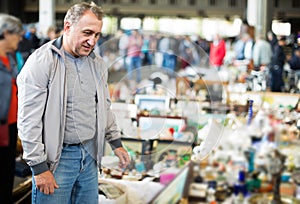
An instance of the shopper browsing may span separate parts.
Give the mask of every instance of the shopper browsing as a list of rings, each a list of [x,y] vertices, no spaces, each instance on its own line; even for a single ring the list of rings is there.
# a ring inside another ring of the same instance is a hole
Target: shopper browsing
[[[110,102],[107,81],[107,68],[99,55],[92,50],[98,41],[103,23],[102,16],[102,10],[95,3],[77,3],[68,10],[64,20],[64,32],[63,36],[49,42],[38,49],[29,57],[17,80],[19,91],[18,128],[24,151],[23,156],[31,168],[33,174],[32,203],[98,203],[98,178],[97,164],[100,165],[105,139],[109,142],[115,154],[119,157],[121,165],[125,167],[129,162],[129,156],[121,144],[120,133],[117,127],[114,116],[110,109]]]
[[[20,20],[13,16],[5,14],[0,14],[0,161],[1,165],[0,172],[0,203],[13,203],[13,196],[12,196],[14,180],[16,147],[17,141],[17,92],[16,79],[18,71],[16,62],[14,56],[21,38],[22,24]]]

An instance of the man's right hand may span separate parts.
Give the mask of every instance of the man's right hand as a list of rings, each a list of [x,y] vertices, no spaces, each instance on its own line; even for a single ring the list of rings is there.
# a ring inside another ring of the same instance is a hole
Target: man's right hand
[[[52,173],[48,170],[48,171],[42,173],[38,175],[34,176],[36,186],[38,190],[45,194],[53,194],[54,192],[54,188],[59,188]]]

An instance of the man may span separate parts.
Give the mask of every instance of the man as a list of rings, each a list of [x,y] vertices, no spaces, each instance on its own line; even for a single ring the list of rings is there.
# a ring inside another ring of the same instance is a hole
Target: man
[[[291,69],[297,71],[299,71],[300,69],[300,48],[296,48],[298,49],[295,49],[293,54],[290,58],[289,56],[288,63],[289,64]]]
[[[116,125],[114,116],[111,111],[107,81],[107,68],[101,58],[93,50],[99,38],[103,22],[101,8],[93,3],[77,3],[68,10],[64,20],[64,33],[62,37],[51,41],[35,51],[28,59],[17,80],[19,92],[18,128],[24,151],[23,157],[31,167],[33,174],[32,203],[94,203],[98,203],[98,191],[97,160],[100,164],[105,139],[109,142],[114,152],[120,159],[121,167],[125,167],[129,162],[129,156],[121,144],[120,133]]]
[[[276,45],[274,45],[274,49],[273,54],[271,60],[270,67],[271,65],[270,73],[271,79],[270,83],[270,87],[272,92],[280,92],[283,90],[284,86],[283,75],[284,65],[286,60],[286,56],[284,52],[284,47],[286,44],[286,39],[285,37],[281,37]]]
[[[256,39],[256,41],[253,47],[253,54],[252,52],[254,66],[257,71],[262,70],[263,70],[271,63],[271,59],[273,54],[272,49],[270,43],[266,41],[262,35],[258,35]]]
[[[21,39],[22,24],[20,20],[13,16],[5,14],[0,14],[0,161],[1,165],[0,172],[0,203],[13,203],[13,195],[12,197],[14,179],[15,165],[15,161],[17,138],[17,90],[16,79],[18,71],[14,55],[19,43]]]

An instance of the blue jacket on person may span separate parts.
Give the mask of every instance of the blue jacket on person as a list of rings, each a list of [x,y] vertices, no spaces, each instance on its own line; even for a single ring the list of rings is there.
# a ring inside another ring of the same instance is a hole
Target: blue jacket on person
[[[12,79],[17,77],[18,71],[14,58],[9,53],[8,58],[9,56],[10,65],[11,69],[9,71],[7,68],[2,62],[1,60],[0,63],[0,110],[0,123],[2,124],[6,123],[10,106],[12,89]]]
[[[293,55],[289,61],[288,62],[290,66],[291,69],[294,70],[300,70],[300,57],[296,56],[298,55]]]

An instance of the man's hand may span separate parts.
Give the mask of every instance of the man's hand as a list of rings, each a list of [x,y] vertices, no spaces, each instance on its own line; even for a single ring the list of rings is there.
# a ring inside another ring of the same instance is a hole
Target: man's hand
[[[120,159],[120,164],[119,164],[121,168],[125,168],[128,164],[129,166],[130,160],[130,158],[127,152],[123,147],[118,147],[120,148],[116,148],[114,151],[115,155]]]
[[[50,171],[47,171],[35,176],[34,177],[36,186],[38,190],[45,194],[53,194],[54,192],[54,188],[59,188],[59,187],[56,182],[53,175]]]

